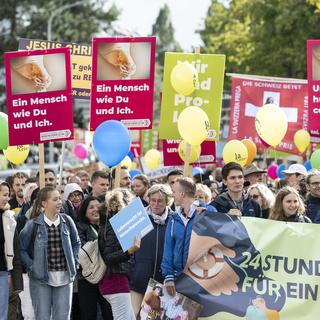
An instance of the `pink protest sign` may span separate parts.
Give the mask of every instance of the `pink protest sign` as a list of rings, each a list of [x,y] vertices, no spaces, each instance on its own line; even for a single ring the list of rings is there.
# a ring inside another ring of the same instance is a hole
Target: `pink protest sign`
[[[183,165],[184,163],[180,157],[178,153],[178,149],[180,140],[173,140],[165,139],[167,140],[162,140],[163,144],[163,158],[164,166],[170,166]],[[198,165],[201,164],[210,164],[216,162],[216,149],[214,141],[204,141],[201,145],[201,153],[199,159],[194,163]]]
[[[56,49],[12,52],[5,53],[6,87],[9,130],[9,144],[14,145],[35,144],[53,141],[73,139],[73,121],[72,98],[71,80],[70,51],[69,47]]]
[[[90,130],[95,130],[98,125],[103,122],[111,119],[120,121],[129,128],[134,129],[147,129],[152,127],[153,103],[154,79],[155,49],[156,37],[131,37],[129,38],[94,38],[92,46],[93,50],[91,98]]]
[[[320,141],[320,40],[307,40],[307,54],[308,76],[308,101],[309,107],[308,124],[308,128],[312,137],[312,141],[319,143]]]

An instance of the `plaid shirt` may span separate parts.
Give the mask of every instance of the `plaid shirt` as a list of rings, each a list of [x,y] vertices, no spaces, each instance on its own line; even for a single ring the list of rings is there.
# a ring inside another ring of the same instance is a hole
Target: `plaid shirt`
[[[45,217],[45,219],[48,235],[48,271],[67,271],[67,266],[65,257],[62,245],[60,230],[60,216],[56,221],[52,222]]]

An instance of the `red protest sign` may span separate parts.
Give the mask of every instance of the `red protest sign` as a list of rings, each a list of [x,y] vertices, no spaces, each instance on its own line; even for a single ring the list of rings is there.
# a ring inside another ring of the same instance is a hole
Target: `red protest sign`
[[[179,144],[181,140],[175,140],[165,139],[167,140],[162,140],[163,144],[163,158],[164,166],[176,166],[183,165],[184,161],[179,157],[178,150]],[[201,145],[201,153],[199,159],[195,162],[197,165],[204,164],[210,164],[216,162],[216,149],[214,141],[204,141]]]
[[[155,37],[132,37],[128,38],[93,38],[93,53],[90,124],[91,130],[95,130],[98,125],[104,121],[112,119],[120,121],[129,128],[140,129],[147,129],[152,127],[153,103],[154,79],[155,47],[156,42]]]
[[[251,138],[259,148],[265,147],[261,142],[255,128],[255,116],[261,106],[268,103],[272,103],[282,108],[286,115],[288,122],[288,130],[283,140],[275,149],[280,151],[298,154],[299,152],[296,148],[293,142],[293,138],[296,131],[300,129],[307,129],[308,125],[308,109],[307,84],[302,80],[298,82],[262,80],[258,79],[250,79],[232,78],[232,92],[231,113],[228,140]]]
[[[9,127],[9,145],[35,144],[53,141],[73,139],[73,120],[70,57],[70,48],[55,49],[12,52],[5,53],[6,85],[7,103]]]
[[[316,142],[320,142],[320,40],[307,40],[307,54],[308,76],[308,91],[309,113],[309,124],[308,128],[312,137],[312,141]]]

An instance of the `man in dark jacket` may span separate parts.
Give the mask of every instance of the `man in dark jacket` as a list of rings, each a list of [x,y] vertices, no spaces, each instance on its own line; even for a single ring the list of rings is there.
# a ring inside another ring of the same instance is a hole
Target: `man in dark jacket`
[[[242,216],[262,217],[262,211],[260,205],[256,202],[248,195],[244,195],[244,177],[242,168],[238,163],[230,162],[223,167],[222,170],[223,183],[227,186],[227,191],[217,196],[210,204],[216,208],[218,212],[221,212],[239,216],[244,215]]]
[[[306,179],[307,188],[309,192],[309,194],[306,201],[306,212],[307,216],[311,219],[313,223],[320,223],[320,171],[316,170],[312,170],[308,175]]]

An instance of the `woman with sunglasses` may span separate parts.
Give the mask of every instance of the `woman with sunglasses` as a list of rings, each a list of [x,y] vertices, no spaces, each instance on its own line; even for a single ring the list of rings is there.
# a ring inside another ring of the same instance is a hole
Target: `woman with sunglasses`
[[[144,237],[141,241],[141,247],[134,255],[134,265],[130,280],[131,298],[135,316],[137,316],[139,312],[150,277],[151,278],[161,283],[163,282],[164,278],[161,272],[161,265],[164,247],[165,232],[169,218],[172,212],[170,206],[173,200],[171,188],[167,185],[159,184],[154,185],[147,191],[146,196],[150,204],[146,209],[147,212],[153,225],[153,230]]]
[[[268,218],[270,211],[270,209],[274,203],[275,199],[275,197],[271,190],[267,188],[268,187],[263,184],[259,183],[253,185],[248,188],[248,194],[261,206],[262,210],[262,217],[266,219]]]

